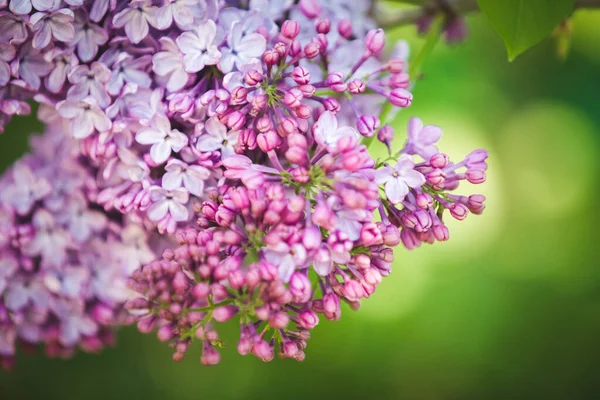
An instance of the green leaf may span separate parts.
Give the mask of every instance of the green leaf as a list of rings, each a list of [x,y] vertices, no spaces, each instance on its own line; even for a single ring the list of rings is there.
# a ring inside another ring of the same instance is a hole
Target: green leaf
[[[560,22],[571,14],[574,8],[575,0],[477,0],[480,8],[489,20],[494,28],[503,39],[507,48],[510,62],[530,47],[538,43],[551,34],[553,30]]]

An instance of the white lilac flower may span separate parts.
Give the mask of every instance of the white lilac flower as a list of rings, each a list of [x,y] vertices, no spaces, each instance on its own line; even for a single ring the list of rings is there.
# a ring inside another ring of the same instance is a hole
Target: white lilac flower
[[[210,171],[204,167],[197,165],[189,165],[181,161],[173,159],[168,162],[165,168],[166,172],[162,179],[162,186],[164,189],[171,190],[183,187],[188,190],[190,194],[200,197],[202,196],[204,189],[204,183],[210,176]]]
[[[220,122],[217,118],[213,117],[208,120],[205,125],[205,133],[198,137],[195,147],[199,152],[217,151],[221,151],[221,157],[226,158],[234,154],[234,147],[237,143],[239,135],[239,131],[229,131],[225,125]]]
[[[137,142],[144,145],[153,145],[150,149],[150,156],[155,163],[160,164],[166,162],[172,152],[179,152],[188,142],[188,137],[176,129],[172,129],[169,120],[165,117],[157,116],[153,119],[151,127],[143,128],[138,131],[135,137]]]
[[[185,67],[182,54],[174,41],[168,37],[160,37],[161,51],[152,56],[153,71],[158,75],[167,78],[166,86],[169,91],[174,92],[179,90],[185,86],[189,78],[189,74],[185,71]]]
[[[261,56],[264,52],[266,48],[266,40],[264,36],[249,29],[250,27],[242,20],[232,24],[231,29],[227,36],[227,43],[228,47],[221,48],[222,56],[218,66],[222,72],[227,73],[234,69],[240,69],[245,65],[249,63],[254,59]]]
[[[184,55],[183,60],[186,71],[191,72],[197,72],[202,70],[205,66],[218,64],[221,54],[217,47],[216,41],[217,28],[215,22],[211,20],[201,21],[192,31],[182,33],[176,40],[177,45]]]
[[[70,121],[70,125],[71,133],[75,138],[80,139],[90,136],[94,131],[101,132],[109,130],[112,125],[111,121],[100,108],[95,98],[89,96],[79,101],[71,99],[63,100],[57,104],[57,109],[60,115]]]
[[[394,167],[386,166],[377,170],[376,177],[376,182],[384,185],[386,195],[389,201],[395,204],[401,203],[409,192],[409,188],[417,188],[421,186],[425,183],[425,178],[422,173],[416,171],[414,162],[410,156],[402,155]]]
[[[150,187],[150,196],[153,203],[148,210],[148,216],[151,221],[158,221],[160,220],[169,214],[176,221],[187,221],[188,219],[189,213],[186,205],[189,199],[189,192],[183,188],[178,188],[171,190],[164,189],[158,186]]]
[[[123,10],[114,16],[113,21],[114,26],[118,28],[124,27],[127,37],[135,44],[140,42],[149,34],[149,25],[157,26],[156,15],[158,8],[152,5],[151,1],[147,0],[141,0],[139,1],[133,1],[129,3],[128,7]]]

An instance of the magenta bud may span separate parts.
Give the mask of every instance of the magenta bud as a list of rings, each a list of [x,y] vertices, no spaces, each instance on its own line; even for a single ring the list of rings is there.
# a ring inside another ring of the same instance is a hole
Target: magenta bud
[[[326,81],[329,86],[329,88],[335,92],[344,92],[348,88],[346,83],[345,83],[342,75],[338,72],[333,72],[328,75],[328,76]]]
[[[244,126],[246,121],[245,116],[242,112],[236,110],[229,114],[227,118],[227,126],[231,128],[233,130],[239,130]]]
[[[277,267],[272,264],[265,262],[261,262],[258,270],[260,278],[266,281],[273,281],[279,278],[279,272]]]
[[[323,105],[327,111],[332,111],[333,113],[337,113],[340,109],[341,108],[340,104],[336,99],[332,97],[328,97],[323,101]]]
[[[194,286],[192,290],[192,294],[194,298],[199,300],[206,299],[206,298],[210,292],[210,287],[208,283],[204,282],[200,282]]]
[[[316,313],[308,309],[305,309],[298,314],[298,318],[300,326],[305,329],[310,330],[314,328],[318,323],[319,319]]]
[[[378,54],[383,48],[385,44],[385,32],[381,29],[373,29],[368,32],[365,38],[365,44],[368,50],[373,54]]]
[[[489,153],[485,150],[479,149],[472,152],[466,156],[465,161],[467,168],[479,168],[485,170],[487,169],[487,164],[486,166],[485,160],[489,157]]]
[[[410,106],[412,102],[413,98],[412,94],[406,90],[402,88],[397,88],[392,90],[389,96],[389,99],[392,104],[398,107],[405,108]]]
[[[295,358],[299,352],[300,350],[297,345],[295,341],[286,340],[282,345],[282,352],[284,357],[291,358]]]
[[[206,341],[204,343],[201,359],[202,364],[207,366],[212,365],[217,365],[220,361],[220,355],[218,351]]]
[[[295,57],[298,56],[302,52],[302,48],[300,42],[297,40],[293,40],[291,43],[289,50],[289,54],[291,57]]]
[[[213,319],[221,323],[226,321],[230,319],[236,315],[238,311],[238,307],[231,305],[227,305],[225,306],[217,307],[213,310],[212,315]]]
[[[484,211],[485,207],[484,203],[486,199],[485,195],[475,194],[468,197],[467,206],[472,213],[476,215],[480,215]]]
[[[375,131],[380,128],[380,122],[378,118],[374,116],[370,115],[363,115],[358,118],[357,122],[357,126],[358,130],[362,135],[366,137],[370,137],[374,135]]]
[[[400,74],[395,74],[391,76],[390,80],[389,85],[392,89],[399,88],[407,89],[410,85],[410,78],[408,74],[402,73],[398,73]]]
[[[421,243],[421,241],[413,230],[405,228],[403,228],[401,232],[401,240],[403,244],[408,250],[412,250],[415,248],[420,247]]]
[[[345,298],[352,302],[357,301],[364,297],[365,297],[365,293],[361,284],[357,281],[352,279],[348,279],[344,284],[343,289],[343,294]]]
[[[378,132],[377,138],[383,143],[389,146],[394,137],[394,129],[389,125],[384,125]]]
[[[294,272],[291,277],[289,283],[289,288],[295,302],[300,303],[304,303],[308,302],[312,298],[312,292],[311,283],[306,275],[300,272]]]
[[[265,115],[261,117],[256,120],[255,125],[256,129],[260,132],[263,133],[273,129],[272,119]]]
[[[245,79],[246,83],[250,86],[255,86],[259,84],[263,79],[263,75],[258,71],[256,70],[252,70],[247,73],[246,72]]]
[[[324,296],[323,301],[323,306],[325,315],[327,319],[332,320],[338,320],[341,316],[340,299],[335,293],[329,293]]]
[[[306,119],[310,118],[312,111],[311,107],[308,106],[304,104],[302,104],[297,107],[294,110],[297,117],[305,120]]]
[[[278,52],[276,50],[272,49],[265,51],[265,52],[263,56],[264,60],[267,65],[267,66],[271,66],[276,65],[279,61],[280,57]]]
[[[166,342],[172,339],[174,335],[173,326],[169,325],[162,326],[157,332],[157,336],[160,342]]]
[[[460,203],[453,203],[449,208],[449,210],[451,214],[455,219],[460,220],[464,220],[467,216],[469,211],[467,207],[464,205]]]
[[[312,225],[305,228],[303,233],[303,237],[302,241],[307,250],[313,250],[319,248],[322,242],[322,235],[320,229],[316,226]]]
[[[423,209],[427,209],[433,207],[434,203],[433,199],[430,194],[424,193],[419,193],[416,197],[416,203],[419,208]]]
[[[300,0],[298,3],[298,7],[305,16],[310,19],[315,18],[321,14],[321,8],[318,0]]]
[[[283,36],[289,39],[295,39],[299,33],[300,31],[300,26],[298,22],[299,21],[287,20],[285,21],[284,21],[281,27],[281,32]]]
[[[445,180],[446,177],[444,172],[440,169],[434,169],[433,171],[426,175],[426,178],[429,183],[434,186],[439,186],[443,184]]]
[[[319,44],[315,42],[311,42],[304,47],[304,53],[307,58],[312,59],[316,57],[320,54],[320,46]]]
[[[398,74],[403,72],[405,65],[405,64],[404,60],[398,58],[394,58],[394,59],[389,60],[387,65],[390,72],[390,73],[394,74]]]
[[[446,154],[442,153],[437,153],[430,157],[429,164],[434,168],[444,169],[449,163],[449,158]]]
[[[439,225],[434,225],[432,229],[433,236],[434,236],[436,240],[441,241],[447,241],[449,238],[449,233],[448,229],[445,225],[441,224],[437,224]]]
[[[268,319],[269,324],[272,328],[279,329],[284,329],[288,326],[289,322],[289,316],[287,313],[283,312],[278,312],[271,314]]]
[[[277,148],[281,143],[281,139],[275,131],[271,130],[267,132],[262,133],[257,136],[257,143],[259,148],[264,152],[268,152],[273,150]]]
[[[247,97],[248,93],[247,89],[242,86],[238,86],[232,91],[231,98],[231,102],[234,104],[242,104],[246,102]]]
[[[156,321],[156,317],[152,315],[144,318],[138,321],[137,326],[137,327],[140,332],[145,334],[151,332],[154,328]]]
[[[431,228],[433,222],[431,216],[428,211],[423,209],[419,209],[414,212],[414,215],[417,221],[417,222],[414,228],[417,232],[425,232]]]
[[[283,42],[279,42],[275,44],[274,49],[276,51],[280,58],[284,58],[286,54],[287,50],[287,46]]]
[[[265,341],[261,339],[255,341],[252,351],[255,355],[263,361],[268,362],[272,361],[274,357],[274,351],[272,347]]]
[[[185,274],[181,271],[180,271],[175,274],[175,275],[171,284],[175,293],[180,294],[184,293],[188,286],[188,279]]]
[[[280,136],[286,137],[290,135],[291,134],[298,132],[298,125],[295,119],[289,117],[285,117],[280,123],[278,127],[278,132],[282,135]]]
[[[315,26],[317,33],[321,34],[325,34],[325,35],[329,33],[331,28],[331,23],[329,19],[325,18],[321,18],[319,19],[318,19],[315,25]]]
[[[250,339],[246,337],[241,337],[237,344],[237,350],[239,354],[243,356],[249,354],[252,346],[252,343]]]
[[[344,18],[338,22],[338,27],[337,25],[338,32],[343,38],[348,39],[352,36],[352,32],[353,30],[351,21],[345,18]]]
[[[263,94],[257,94],[252,98],[252,102],[251,103],[253,108],[257,110],[261,110],[266,107],[268,100],[267,96]]]
[[[291,74],[292,79],[298,84],[301,85],[308,84],[310,81],[310,75],[309,70],[304,67],[300,66],[296,66],[293,70]]]
[[[468,169],[466,172],[466,178],[470,183],[475,184],[480,184],[485,182],[486,180],[486,174],[484,170],[476,168],[471,168],[473,169]]]
[[[304,97],[304,98],[308,98],[312,97],[315,93],[316,92],[316,88],[313,85],[307,84],[303,85],[298,86],[298,88],[302,93]]]
[[[352,80],[348,85],[348,87],[349,91],[353,94],[358,94],[362,93],[366,91],[366,86],[363,81],[357,78],[357,79]]]
[[[112,324],[114,321],[114,312],[112,308],[102,303],[98,303],[93,307],[91,311],[91,315],[95,321],[99,323],[99,324],[108,325]]]
[[[297,88],[292,88],[286,92],[282,101],[286,106],[293,108],[297,107],[302,104],[301,103],[304,97],[302,91],[301,91]]]
[[[380,283],[381,283],[382,278],[381,274],[377,268],[369,268],[364,271],[364,280],[370,285],[376,286]]]
[[[400,243],[401,239],[400,237],[400,233],[397,227],[393,225],[389,224],[390,225],[386,225],[382,231],[382,235],[383,243],[387,246],[393,247]]]

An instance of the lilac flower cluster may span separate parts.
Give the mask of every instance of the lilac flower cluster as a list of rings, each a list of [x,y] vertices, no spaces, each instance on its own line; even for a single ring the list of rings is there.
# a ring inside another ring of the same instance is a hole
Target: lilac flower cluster
[[[8,369],[14,361],[15,346],[19,343],[27,347],[44,342],[48,356],[69,357],[77,346],[87,351],[97,351],[113,341],[112,327],[122,324],[131,317],[124,311],[123,304],[132,296],[126,281],[134,269],[152,260],[154,256],[147,243],[147,233],[143,228],[120,215],[106,215],[95,202],[98,191],[93,169],[79,158],[76,143],[62,132],[62,126],[50,124],[45,135],[33,139],[32,152],[21,159],[0,179],[0,362]]]
[[[404,43],[397,44],[389,57],[384,56],[385,33],[367,17],[368,1],[278,0],[274,1],[158,0],[85,1],[81,0],[11,0],[0,13],[0,121],[29,110],[25,99],[32,98],[57,110],[52,120],[79,142],[80,158],[99,172],[91,182],[79,180],[86,209],[103,210],[103,220],[112,222],[121,213],[162,234],[174,235],[179,245],[133,273],[129,287],[142,295],[126,304],[144,333],[157,329],[159,339],[173,344],[175,360],[181,360],[193,339],[202,341],[204,365],[219,362],[217,324],[237,316],[240,321],[239,353],[271,360],[277,350],[282,356],[302,360],[310,330],[319,322],[319,314],[330,320],[339,319],[344,301],[356,310],[390,272],[394,247],[401,243],[409,249],[449,238],[444,216],[460,219],[484,211],[484,196],[451,194],[465,180],[475,184],[485,181],[487,151],[477,150],[455,164],[435,147],[442,130],[412,118],[404,147],[393,150],[394,129],[388,123],[391,108],[408,108],[412,101]],[[123,222],[101,229],[102,246],[115,247],[122,241]],[[388,158],[374,160],[367,149],[377,139],[388,147]],[[35,190],[26,192],[32,206],[49,208]],[[53,244],[54,264],[62,265],[67,250]],[[32,178],[45,176],[38,165],[30,166]],[[6,224],[12,233],[21,220],[15,217]],[[140,265],[138,258],[127,263],[127,273]],[[16,214],[23,203],[6,200]],[[35,228],[35,214],[28,207],[26,212]],[[51,240],[64,240],[52,230]]]

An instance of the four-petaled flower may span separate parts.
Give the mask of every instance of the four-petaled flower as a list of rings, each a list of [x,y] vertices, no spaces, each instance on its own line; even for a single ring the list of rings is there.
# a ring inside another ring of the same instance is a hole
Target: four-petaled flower
[[[313,132],[316,142],[323,146],[329,151],[334,152],[337,150],[337,145],[339,140],[345,137],[355,138],[358,142],[360,135],[354,128],[346,126],[342,127],[338,127],[338,122],[334,113],[330,111],[324,111],[313,127]]]
[[[177,45],[184,55],[183,61],[187,72],[199,72],[207,65],[214,65],[218,63],[221,57],[221,52],[219,51],[215,42],[217,32],[217,28],[215,22],[211,20],[207,20],[199,23],[194,30],[182,33],[176,40]]]
[[[61,42],[69,42],[74,39],[75,33],[75,29],[73,25],[74,19],[74,14],[72,10],[66,8],[50,13],[39,12],[32,15],[30,21],[33,25],[33,29],[35,33],[33,39],[33,47],[40,49],[45,48],[50,42],[52,37]]]
[[[105,65],[98,62],[93,62],[90,66],[84,65],[80,65],[74,68],[69,74],[68,78],[69,82],[73,84],[69,89],[67,94],[68,98],[75,100],[81,100],[89,96],[95,99],[100,107],[104,108],[108,106],[111,100],[105,88],[105,84],[107,83],[111,76],[110,72]]]
[[[188,82],[189,76],[185,69],[183,60],[183,56],[176,44],[170,37],[162,37],[160,40],[162,51],[157,53],[152,57],[153,71],[158,75],[167,79],[166,87],[169,91],[174,92],[183,88],[186,84]]]
[[[405,148],[406,148],[405,153],[412,155],[420,155],[426,162],[435,154],[439,152],[435,144],[442,136],[442,130],[440,127],[432,125],[424,125],[421,119],[414,117],[409,121],[408,128],[408,139]]]
[[[237,143],[239,135],[239,131],[228,131],[226,126],[215,117],[208,119],[205,125],[205,133],[198,138],[195,146],[197,150],[201,152],[216,151],[220,151],[222,160],[234,154],[234,147]]]
[[[71,99],[61,101],[57,105],[57,110],[61,116],[70,120],[71,135],[76,138],[81,139],[90,136],[96,130],[100,132],[108,131],[112,125],[111,121],[100,108],[95,98],[89,96],[79,101]]]
[[[422,186],[425,182],[425,177],[419,172],[414,169],[415,165],[411,157],[403,154],[394,167],[386,166],[377,170],[375,179],[378,184],[385,184],[384,191],[389,201],[394,204],[401,203],[409,192],[409,188],[417,188]]]
[[[189,165],[179,160],[174,159],[169,161],[165,168],[166,172],[162,179],[162,188],[169,190],[173,190],[183,186],[192,194],[199,197],[202,196],[204,188],[204,181],[210,177],[210,171],[202,166],[196,165]]]
[[[22,163],[16,163],[12,170],[14,183],[4,188],[0,191],[0,199],[13,207],[20,215],[24,215],[28,213],[35,202],[43,198],[50,193],[51,189],[50,183],[43,177],[36,176],[30,168],[30,167]]]
[[[153,203],[148,210],[148,216],[151,221],[159,221],[169,214],[176,221],[187,221],[189,216],[189,212],[186,206],[189,199],[189,194],[187,190],[183,188],[179,188],[171,190],[167,190],[157,186],[150,187],[150,196]]]
[[[233,24],[227,38],[227,42],[228,48],[222,48],[222,56],[219,65],[221,71],[227,73],[234,69],[234,65],[238,69],[247,64],[254,58],[260,57],[264,52],[266,48],[266,41],[265,37],[258,33],[254,32],[247,32],[244,25],[244,21],[240,21]]]
[[[140,129],[137,133],[135,138],[138,143],[145,145],[152,145],[150,151],[150,155],[153,161],[158,164],[164,163],[169,157],[172,151],[178,152],[188,144],[188,137],[177,129],[171,129],[170,121],[165,116],[156,116],[152,121],[152,126]]]
[[[142,0],[138,1],[132,1],[127,8],[123,10],[114,16],[113,21],[114,26],[118,28],[124,27],[128,38],[135,44],[140,42],[149,34],[149,24],[155,27],[157,26],[156,19],[156,13],[158,9],[148,0]]]

